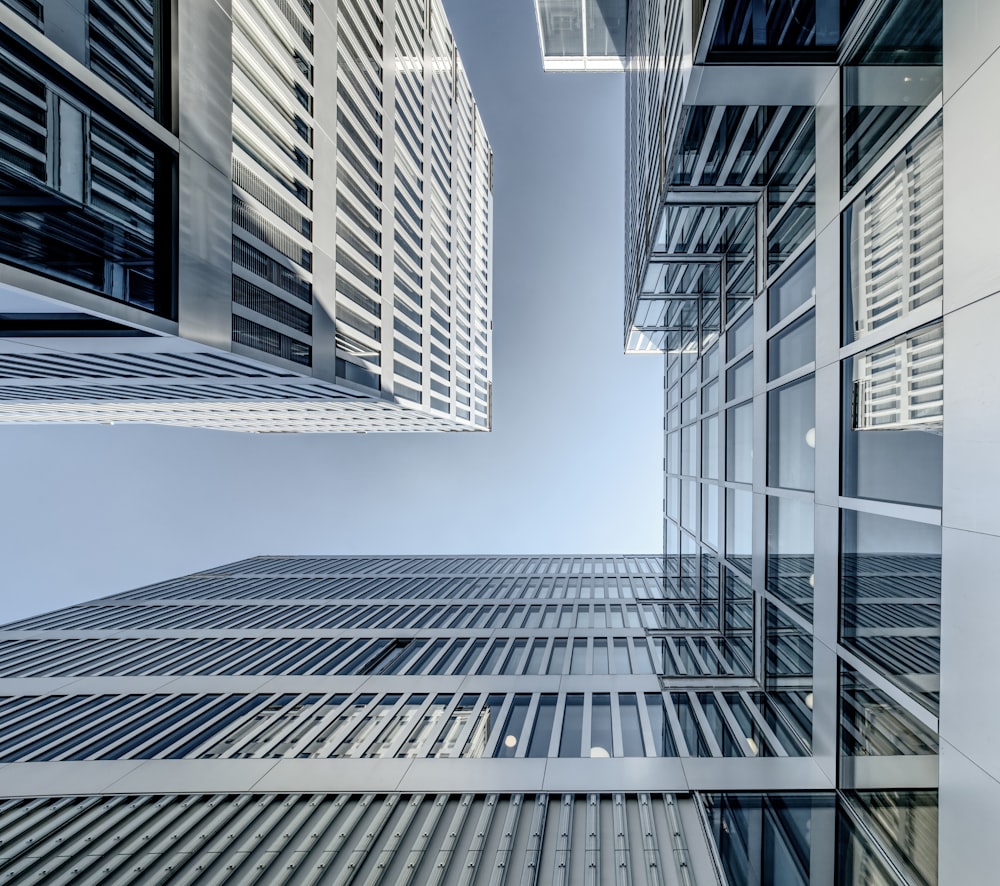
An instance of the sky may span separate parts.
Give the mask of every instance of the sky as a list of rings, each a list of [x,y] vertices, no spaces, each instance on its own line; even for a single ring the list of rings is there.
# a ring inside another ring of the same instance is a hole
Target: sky
[[[495,155],[493,430],[490,434],[251,435],[193,429],[132,426],[0,426],[3,479],[0,488],[0,623],[258,554],[618,553],[660,552],[662,545],[662,359],[622,354],[623,274],[624,80],[621,74],[543,74],[532,0],[444,0]]]

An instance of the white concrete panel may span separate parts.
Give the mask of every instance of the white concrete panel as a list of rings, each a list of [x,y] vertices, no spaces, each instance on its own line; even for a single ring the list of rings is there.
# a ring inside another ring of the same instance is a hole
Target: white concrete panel
[[[1000,251],[996,247],[996,214],[1000,199],[1000,178],[994,172],[1000,162],[1000,116],[987,110],[994,107],[1000,87],[1000,52],[992,57],[944,106],[944,296],[946,313],[1000,289]],[[995,17],[1000,18],[1000,3],[996,5]]]
[[[194,792],[236,792],[249,791],[276,763],[270,759],[257,760],[253,759],[228,760],[206,759],[184,759],[180,760],[149,760],[143,762],[106,787],[108,793],[141,793],[152,792],[171,793]]]
[[[1000,510],[990,492],[1000,488],[1000,403],[996,397],[1000,386],[1000,369],[996,361],[996,331],[1000,326],[1000,296],[992,296],[945,317],[944,387],[945,393],[945,427],[943,449],[943,502],[942,521],[945,526],[1000,535]],[[994,565],[987,561],[980,561],[986,575],[993,573]]]
[[[5,797],[45,796],[100,793],[108,791],[109,787],[131,771],[142,765],[142,761],[130,760],[69,762],[57,761],[13,763],[0,767],[0,794]]]
[[[1000,538],[981,534],[945,529],[943,533],[943,556],[940,736],[996,777],[1000,777],[1000,745],[996,742],[1000,731],[1000,683],[984,671],[984,654],[996,648],[996,625],[1000,623],[1000,598],[990,577],[994,575],[1000,552]]]
[[[939,859],[938,882],[944,886],[951,884],[988,884],[997,882],[997,860],[996,847],[998,811],[1000,807],[1000,784],[947,744],[943,742],[940,755],[939,827]]]
[[[994,0],[946,0],[942,3],[943,9],[944,74],[944,95],[946,102],[1000,46],[1000,5]]]

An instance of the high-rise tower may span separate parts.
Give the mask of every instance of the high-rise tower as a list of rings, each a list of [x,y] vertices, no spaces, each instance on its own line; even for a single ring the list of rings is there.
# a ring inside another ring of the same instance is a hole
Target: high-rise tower
[[[164,0],[6,0],[0,4],[0,131],[0,422],[138,421],[264,431],[489,430],[491,404],[491,328],[492,152],[440,0],[168,2]]]

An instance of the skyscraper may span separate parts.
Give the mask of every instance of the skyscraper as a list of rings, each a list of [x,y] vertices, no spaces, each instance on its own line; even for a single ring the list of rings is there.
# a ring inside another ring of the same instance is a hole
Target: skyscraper
[[[658,556],[544,557],[259,557],[7,625],[0,633],[0,694],[5,726],[0,739],[0,876],[58,882],[97,876],[112,882],[252,881],[493,883],[741,883],[740,870],[760,870],[760,883],[857,882],[860,871],[934,880],[936,807],[926,781],[936,759],[934,732],[853,668],[844,674],[845,720],[857,790],[834,793],[822,760],[830,744],[818,699],[827,689],[812,680],[813,642],[800,620],[774,608],[758,624],[750,583],[731,570],[724,590],[707,579]],[[901,762],[912,789],[904,795],[884,787]]]
[[[696,604],[662,582],[660,557],[554,557],[256,558],[9,625],[0,632],[0,842],[0,878],[10,882],[178,882],[691,884],[717,882],[693,789],[714,783],[692,742],[715,741],[662,690],[658,661],[741,665],[739,648],[719,654],[712,639],[677,635]],[[758,789],[781,774],[748,759]]]
[[[995,692],[980,689],[995,668],[986,624],[995,621],[995,605],[982,580],[993,572],[1000,528],[993,516],[999,419],[990,332],[1000,311],[1000,259],[983,237],[995,213],[997,186],[982,168],[996,155],[997,131],[979,118],[1000,88],[1000,19],[991,5],[923,0],[782,4],[631,0],[626,27],[626,214],[625,345],[628,352],[665,355],[665,545],[667,574],[720,596],[723,635],[732,602],[745,600],[754,613],[758,680],[788,682],[807,691],[813,757],[836,796],[795,794],[792,815],[812,822],[794,876],[779,857],[760,850],[759,821],[790,807],[788,794],[729,795],[714,820],[727,875],[744,882],[831,882],[816,859],[825,852],[840,882],[992,882],[995,878],[990,832],[1000,761],[988,738],[997,728]],[[879,822],[880,861],[859,859],[841,830],[861,806]],[[575,4],[536,0],[540,15]]]
[[[491,330],[492,152],[440,0],[333,3],[238,0],[231,4],[129,0],[6,0],[0,4],[0,63],[3,67],[0,235],[0,422],[135,421],[266,431],[489,430],[491,408]]]

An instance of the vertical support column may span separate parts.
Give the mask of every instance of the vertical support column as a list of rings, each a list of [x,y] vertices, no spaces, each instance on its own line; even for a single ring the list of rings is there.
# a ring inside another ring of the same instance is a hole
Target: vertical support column
[[[836,647],[839,629],[839,566],[840,407],[841,265],[840,257],[841,135],[840,75],[838,70],[816,105],[816,405],[813,625],[813,753],[817,763],[833,786],[837,778],[838,712],[838,683]]]
[[[232,24],[230,0],[179,0],[177,13],[178,31],[178,134],[180,142],[178,192],[178,309],[179,335],[226,351],[231,348],[232,284]]]
[[[320,186],[315,188],[313,196],[313,286],[312,369],[314,377],[330,382],[336,380],[336,214],[337,152],[337,88],[338,44],[337,3],[332,0],[317,0],[314,10],[314,65],[314,145],[313,178]]]

